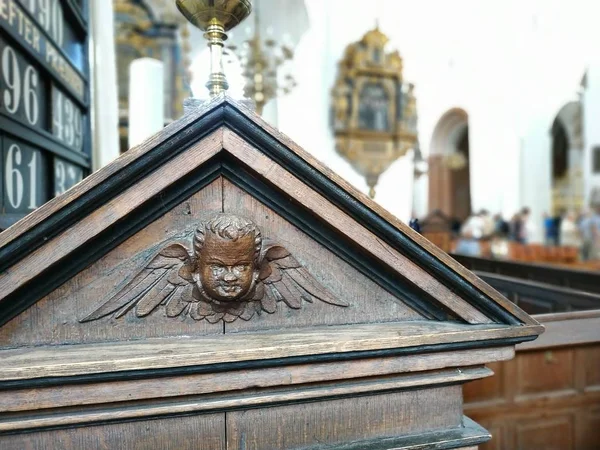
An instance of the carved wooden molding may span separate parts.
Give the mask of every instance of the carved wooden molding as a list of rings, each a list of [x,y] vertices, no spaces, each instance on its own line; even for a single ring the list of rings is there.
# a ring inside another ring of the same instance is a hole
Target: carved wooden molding
[[[325,288],[282,246],[262,237],[260,229],[250,220],[231,214],[218,214],[206,222],[199,225],[194,235],[191,252],[178,242],[165,247],[123,288],[80,322],[93,321],[109,315],[119,319],[133,309],[137,317],[146,317],[163,306],[168,317],[188,316],[196,320],[206,320],[212,324],[219,321],[232,322],[239,318],[247,320],[262,312],[275,313],[279,302],[283,302],[292,309],[301,309],[303,301],[311,303],[316,299],[332,305],[346,307],[347,303],[337,299]]]

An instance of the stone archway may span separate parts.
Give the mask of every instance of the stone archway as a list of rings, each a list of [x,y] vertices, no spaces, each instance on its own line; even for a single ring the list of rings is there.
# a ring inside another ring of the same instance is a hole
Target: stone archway
[[[469,144],[468,115],[463,109],[455,108],[445,113],[438,122],[434,130],[431,142],[429,166],[429,211],[439,210],[454,219],[464,220],[471,214],[471,200],[469,162]]]
[[[571,101],[562,107],[555,118],[550,131],[551,139],[551,150],[550,154],[551,162],[552,197],[552,214],[558,214],[565,210],[572,209],[580,210],[583,206],[583,170],[582,163],[583,149],[581,123],[581,103],[577,101]]]

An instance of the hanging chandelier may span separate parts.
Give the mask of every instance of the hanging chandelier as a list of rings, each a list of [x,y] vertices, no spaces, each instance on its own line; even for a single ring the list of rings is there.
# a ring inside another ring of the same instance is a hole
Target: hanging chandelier
[[[403,75],[403,60],[398,51],[387,49],[389,38],[376,26],[359,40],[348,45],[340,62],[337,76],[331,92],[331,125],[335,140],[336,150],[359,173],[364,176],[370,197],[375,198],[375,188],[381,175],[398,159],[417,146],[417,125],[418,117],[414,83],[405,81]]]
[[[242,74],[245,80],[244,95],[248,98],[253,100],[256,105],[256,113],[262,114],[265,103],[277,97],[288,94],[297,84],[292,74],[292,63],[294,52],[291,45],[285,42],[285,37],[281,43],[273,38],[271,29],[267,28],[263,34],[261,30],[259,9],[257,6],[254,10],[254,31],[247,28],[246,33],[251,36],[242,41],[240,45],[228,45],[225,50],[234,54],[238,59],[243,70]]]

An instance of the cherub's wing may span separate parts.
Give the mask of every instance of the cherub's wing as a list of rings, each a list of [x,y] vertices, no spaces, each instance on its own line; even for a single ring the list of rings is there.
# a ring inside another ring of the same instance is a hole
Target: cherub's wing
[[[303,300],[312,303],[314,298],[329,304],[346,307],[347,303],[336,298],[297,261],[284,246],[273,243],[266,243],[262,258],[261,270],[259,278],[264,284],[264,295],[261,300],[262,308],[269,313],[274,313],[278,302],[283,301],[291,308],[300,310]]]
[[[192,300],[192,288],[193,284],[192,271],[192,259],[184,246],[180,244],[172,244],[161,250],[146,266],[143,270],[139,273],[117,293],[95,311],[80,321],[85,322],[95,320],[113,314],[115,318],[119,318],[135,307],[136,316],[145,317],[162,304],[166,306],[166,312],[169,317],[175,317],[182,313]]]

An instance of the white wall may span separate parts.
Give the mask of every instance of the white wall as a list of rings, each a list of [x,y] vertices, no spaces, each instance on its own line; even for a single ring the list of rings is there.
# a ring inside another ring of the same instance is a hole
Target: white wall
[[[469,115],[472,202],[474,209],[484,208],[509,215],[522,206],[530,206],[541,231],[541,214],[550,207],[550,154],[549,131],[559,108],[574,97],[589,58],[597,51],[597,18],[600,13],[600,2],[577,0],[566,2],[558,0],[458,0],[451,2],[440,0],[382,0],[371,2],[369,9],[359,0],[306,0],[311,25],[296,50],[296,72],[299,85],[293,93],[278,102],[279,128],[363,191],[367,192],[366,182],[335,151],[329,124],[329,92],[335,78],[338,62],[346,45],[357,40],[379,20],[380,29],[391,38],[390,48],[398,48],[404,59],[405,79],[416,83],[421,148],[427,158],[431,136],[436,123],[447,110],[456,107],[464,108]],[[411,215],[412,175],[401,175],[378,186],[376,200],[405,220]],[[427,196],[421,180],[416,197],[424,201]],[[422,205],[415,205],[418,211],[425,209]]]

